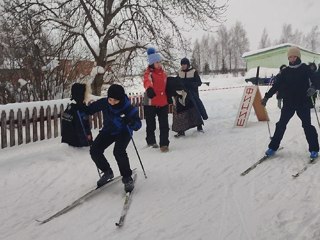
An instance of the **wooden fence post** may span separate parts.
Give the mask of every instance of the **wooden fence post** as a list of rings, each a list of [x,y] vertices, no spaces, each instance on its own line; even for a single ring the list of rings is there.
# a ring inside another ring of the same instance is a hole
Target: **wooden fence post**
[[[38,141],[38,137],[37,124],[37,110],[35,106],[33,109],[32,121],[33,129],[33,142],[34,142]]]
[[[30,109],[26,108],[25,113],[25,127],[26,143],[27,143],[31,142],[30,127],[30,119],[29,110]]]
[[[7,146],[7,127],[6,112],[3,110],[1,114],[1,148],[6,148]]]
[[[15,145],[15,131],[14,116],[14,111],[12,110],[10,110],[9,115],[9,124],[10,140],[10,147]]]
[[[44,109],[42,105],[40,108],[40,117],[39,115],[40,119],[40,141],[45,139],[44,123]]]
[[[53,114],[53,118],[54,118],[53,122],[54,126],[54,138],[58,137],[58,130],[59,132],[58,127],[58,112],[57,107],[58,106],[54,105]]]
[[[49,106],[47,106],[46,113],[47,117],[46,115],[47,119],[47,139],[50,139],[52,137],[51,128],[51,107]]]
[[[23,123],[22,122],[22,112],[20,108],[19,107],[17,114],[17,124],[18,140],[18,145],[21,145],[23,142],[23,138],[22,127]]]

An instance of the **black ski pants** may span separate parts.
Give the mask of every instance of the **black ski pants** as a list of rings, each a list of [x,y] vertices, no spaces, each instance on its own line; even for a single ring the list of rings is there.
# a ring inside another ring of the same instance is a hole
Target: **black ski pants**
[[[162,107],[150,106],[144,106],[144,113],[146,121],[146,141],[148,145],[151,145],[156,143],[155,131],[156,129],[156,116],[158,116],[159,127],[160,133],[160,147],[165,146],[169,146],[169,133],[168,112],[168,105]]]
[[[111,135],[104,132],[100,131],[98,135],[93,142],[90,149],[90,154],[92,159],[100,170],[104,172],[110,169],[110,165],[104,155],[104,150],[108,148],[113,142],[114,144],[113,154],[117,162],[121,176],[128,177],[132,175],[132,171],[130,167],[129,159],[127,155],[126,149],[131,139],[129,131],[124,131],[117,135]]]
[[[296,108],[288,107],[283,107],[281,111],[281,113],[280,120],[276,123],[276,127],[274,135],[269,145],[269,148],[276,150],[278,149],[281,141],[285,132],[287,124],[292,117],[295,113],[296,112],[298,116],[301,120],[304,131],[309,147],[309,152],[314,151],[318,152],[319,150],[318,136],[317,132],[315,128],[311,123],[311,119],[310,108],[306,107],[300,107]]]

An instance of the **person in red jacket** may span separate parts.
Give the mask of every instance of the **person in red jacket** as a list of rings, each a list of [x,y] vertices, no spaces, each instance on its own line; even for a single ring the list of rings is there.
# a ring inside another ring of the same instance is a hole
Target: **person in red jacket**
[[[168,111],[168,101],[167,97],[166,90],[167,75],[163,69],[161,63],[160,63],[162,59],[159,53],[158,54],[154,48],[147,48],[148,60],[148,66],[144,74],[143,83],[146,91],[144,101],[144,111],[146,122],[146,139],[148,146],[151,146],[155,148],[159,147],[156,141],[155,133],[156,125],[156,116],[158,116],[160,135],[160,150],[163,152],[167,152],[169,149],[169,134]]]

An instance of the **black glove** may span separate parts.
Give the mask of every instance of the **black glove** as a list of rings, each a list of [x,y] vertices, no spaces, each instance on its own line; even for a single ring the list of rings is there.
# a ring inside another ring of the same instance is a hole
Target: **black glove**
[[[261,100],[261,104],[264,106],[266,106],[268,100],[269,99],[265,97]]]
[[[126,117],[122,117],[123,122],[130,127],[134,125],[134,121],[131,119],[125,116]]]
[[[156,95],[153,88],[150,87],[146,90],[148,98],[152,99],[152,98],[156,96]]]
[[[310,87],[307,91],[307,96],[309,97],[313,96],[316,92],[316,89],[314,87]]]

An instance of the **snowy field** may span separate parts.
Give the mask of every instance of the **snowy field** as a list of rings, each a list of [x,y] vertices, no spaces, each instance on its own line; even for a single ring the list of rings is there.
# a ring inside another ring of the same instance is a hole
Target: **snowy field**
[[[148,177],[145,179],[132,143],[129,144],[128,153],[132,167],[138,169],[138,177],[132,203],[123,228],[117,229],[115,223],[120,216],[124,195],[122,183],[115,183],[97,195],[71,211],[43,225],[39,225],[34,219],[44,219],[69,204],[95,186],[98,176],[96,168],[90,158],[88,148],[77,149],[60,143],[60,138],[0,150],[0,210],[0,239],[7,240],[129,240],[306,240],[320,239],[320,164],[313,165],[296,180],[290,176],[305,165],[308,159],[307,145],[300,121],[296,115],[289,123],[282,144],[284,149],[278,152],[277,157],[264,163],[245,176],[239,174],[260,158],[266,149],[269,142],[267,122],[258,122],[252,110],[247,128],[234,128],[233,126],[243,92],[244,78],[207,78],[202,80],[211,82],[210,86],[203,86],[200,95],[207,109],[209,117],[204,126],[205,133],[199,133],[194,129],[187,131],[185,138],[175,139],[170,131],[170,151],[162,154],[159,149],[147,148],[145,141],[145,121],[142,129],[134,134],[134,138]],[[268,103],[267,107],[270,118],[270,126],[272,134],[280,113],[274,96]],[[110,148],[105,153],[116,175],[120,174]],[[313,123],[319,132],[314,111],[312,113]],[[260,87],[263,95],[268,87]]]

